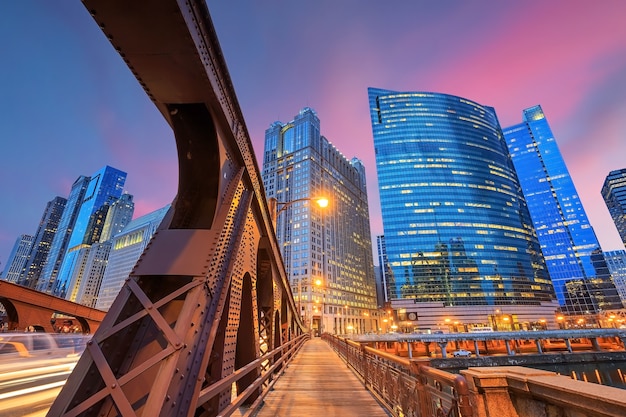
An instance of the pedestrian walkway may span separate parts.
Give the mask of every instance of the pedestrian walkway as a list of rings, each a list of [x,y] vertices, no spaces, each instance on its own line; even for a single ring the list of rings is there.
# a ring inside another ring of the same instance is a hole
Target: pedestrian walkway
[[[388,417],[389,415],[327,343],[318,338],[311,338],[302,348],[276,383],[273,390],[265,397],[263,405],[257,415],[259,417],[289,417],[294,416],[301,417],[312,416],[335,417],[365,416],[370,417]]]

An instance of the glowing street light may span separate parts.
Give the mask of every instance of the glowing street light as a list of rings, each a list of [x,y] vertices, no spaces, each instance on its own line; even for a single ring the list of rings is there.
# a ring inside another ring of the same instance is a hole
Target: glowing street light
[[[285,202],[279,202],[276,198],[272,197],[268,201],[269,207],[272,217],[272,222],[275,228],[278,216],[278,215],[289,207],[293,204],[297,202],[308,201],[312,201],[316,203],[319,207],[324,208],[328,207],[329,203],[328,198],[324,197],[308,197],[297,199],[291,201]]]

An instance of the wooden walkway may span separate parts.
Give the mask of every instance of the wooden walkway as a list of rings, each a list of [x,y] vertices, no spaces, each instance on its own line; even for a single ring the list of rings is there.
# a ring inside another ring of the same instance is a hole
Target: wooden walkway
[[[339,417],[365,416],[370,417],[389,417],[389,415],[327,343],[318,338],[313,338],[305,344],[286,370],[276,383],[273,390],[265,397],[263,406],[255,416],[262,417],[288,417],[293,416],[304,417],[308,416]]]

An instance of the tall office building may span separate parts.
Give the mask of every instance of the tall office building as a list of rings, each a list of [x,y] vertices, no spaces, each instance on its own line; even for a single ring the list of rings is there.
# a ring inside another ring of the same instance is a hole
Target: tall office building
[[[601,193],[611,216],[616,226],[623,243],[626,245],[626,169],[621,169],[612,171],[607,176],[603,185]]]
[[[76,269],[79,264],[79,252],[85,245],[89,245],[99,238],[99,232],[95,232],[94,229],[101,231],[105,216],[102,212],[107,211],[103,206],[113,204],[122,194],[127,173],[109,166],[105,166],[91,176],[81,203],[72,232],[67,245],[67,250],[52,288],[52,294],[64,298],[75,292],[74,287],[79,284],[76,278]]]
[[[108,241],[106,242],[96,242],[86,249],[85,253],[86,257],[84,266],[75,280],[76,284],[72,287],[73,293],[66,297],[70,300],[90,307],[95,307],[99,290],[108,264],[108,260],[113,242]]]
[[[604,258],[605,258],[615,286],[620,298],[626,307],[626,250],[615,250],[613,251],[608,251],[604,253]]]
[[[276,233],[294,296],[304,319],[316,331],[344,333],[371,331],[378,326],[372,313],[377,308],[365,174],[362,163],[357,159],[347,160],[320,132],[320,121],[313,109],[305,108],[289,123],[275,122],[265,131],[265,144],[262,175],[267,197],[277,199],[279,212],[276,223]],[[327,208],[320,208],[310,200],[320,196],[326,197],[331,201]]]
[[[97,297],[108,263],[108,259],[111,249],[111,236],[117,235],[131,221],[134,210],[134,205],[131,194],[124,194],[111,204],[106,203],[91,216],[88,227],[88,231],[83,244],[79,246],[82,253],[77,257],[80,261],[74,263],[74,267],[70,273],[70,284],[71,292],[65,295],[67,299],[91,307],[95,307]]]
[[[53,239],[47,259],[45,263],[36,287],[37,290],[42,292],[51,293],[58,274],[59,269],[63,260],[68,247],[68,243],[72,233],[90,178],[80,175],[73,184],[70,191],[65,208],[61,217],[57,231]]]
[[[36,233],[24,272],[20,277],[18,284],[31,288],[35,287],[38,281],[48,256],[52,242],[57,232],[59,225],[67,200],[58,196],[47,203]]]
[[[389,303],[390,299],[389,292],[390,285],[389,281],[393,275],[389,263],[387,256],[384,235],[380,235],[376,237],[377,249],[377,253],[380,271],[380,283],[382,299],[382,303],[378,302],[380,306],[385,306]]]
[[[0,278],[9,282],[17,283],[25,271],[25,267],[28,262],[29,256],[35,236],[24,234],[18,237],[10,254],[3,272]]]
[[[133,196],[125,192],[119,199],[112,204],[108,211],[107,215],[99,241],[101,242],[105,242],[109,240],[124,229],[132,219],[134,211],[134,207]]]
[[[101,282],[95,306],[98,309],[107,311],[110,307],[144,250],[153,235],[158,228],[169,209],[170,205],[167,206],[133,220],[119,233],[118,233],[110,240],[111,250],[105,272]]]
[[[575,187],[541,106],[534,106],[523,111],[523,119],[522,123],[503,129],[504,135],[525,196],[557,298],[564,311],[572,313],[582,313],[621,308],[620,301],[603,258],[597,238],[589,222]]]
[[[503,329],[531,328],[545,325],[556,327],[555,312],[558,308],[524,198],[494,109],[463,98],[445,94],[421,92],[398,92],[370,87],[368,91],[376,158],[386,252],[391,274],[388,283],[391,304],[403,326],[424,328],[453,327],[455,331],[488,326]]]

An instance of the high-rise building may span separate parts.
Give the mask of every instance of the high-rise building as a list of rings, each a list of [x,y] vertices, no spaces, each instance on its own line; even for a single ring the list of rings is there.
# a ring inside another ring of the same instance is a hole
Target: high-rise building
[[[558,307],[527,207],[494,109],[464,98],[445,94],[422,92],[398,92],[370,87],[368,91],[376,159],[386,252],[391,274],[387,283],[391,304],[402,326],[416,328],[449,328],[453,330],[492,327],[498,330],[556,326],[555,312]]]
[[[10,254],[5,268],[0,278],[7,281],[15,283],[19,282],[20,276],[24,276],[26,266],[28,262],[29,256],[35,236],[24,234],[18,237]]]
[[[378,302],[380,306],[384,306],[388,304],[390,300],[389,293],[389,289],[390,285],[389,281],[393,275],[388,261],[385,244],[385,240],[384,235],[380,235],[376,237],[377,249],[377,253],[380,271],[380,275],[381,281],[380,286],[381,288],[382,302]]]
[[[608,251],[604,253],[604,258],[605,258],[616,289],[623,304],[626,306],[626,250],[615,250],[613,251]]]
[[[101,242],[105,242],[109,240],[124,229],[132,219],[134,211],[134,207],[133,196],[125,192],[118,200],[113,203],[108,211],[107,215],[99,241]]]
[[[86,261],[80,275],[76,280],[76,285],[72,286],[73,292],[67,299],[91,307],[96,307],[97,298],[107,266],[112,244],[110,241],[93,243],[86,251]]]
[[[601,192],[606,205],[616,226],[623,243],[626,245],[626,169],[617,170],[611,171],[606,178]]]
[[[80,249],[93,243],[94,239],[98,239],[104,223],[105,215],[103,206],[109,206],[119,199],[122,194],[127,174],[124,172],[106,165],[91,176],[79,209],[73,229],[67,245],[67,250],[52,288],[52,294],[64,298],[76,292],[74,287],[79,284],[76,274],[76,267],[82,263],[77,259]],[[94,231],[96,227],[98,232]]]
[[[74,264],[74,268],[71,274],[70,284],[71,292],[65,296],[68,300],[92,307],[95,307],[98,294],[108,262],[108,258],[111,250],[110,235],[116,235],[131,221],[134,210],[134,205],[131,194],[124,194],[110,205],[106,203],[92,214],[88,227],[88,232],[80,249],[83,253],[78,257],[81,261]]]
[[[503,129],[504,135],[525,196],[557,298],[564,311],[571,313],[582,313],[621,308],[621,302],[613,285],[596,236],[590,224],[575,187],[541,106],[534,106],[523,111],[523,119],[522,123]]]
[[[122,232],[118,233],[110,240],[111,248],[106,269],[99,290],[95,306],[98,309],[107,311],[110,307],[144,250],[153,235],[158,228],[170,207],[168,204],[167,206],[133,220],[126,225]]]
[[[73,183],[70,191],[65,208],[61,217],[57,231],[52,241],[49,253],[38,282],[36,286],[37,290],[42,292],[51,293],[58,274],[59,269],[66,253],[79,210],[81,206],[90,178],[82,175]]]
[[[265,143],[262,175],[267,197],[278,201],[278,214],[276,224],[276,233],[294,296],[305,322],[315,331],[346,333],[371,331],[379,326],[373,313],[377,309],[365,174],[362,163],[357,159],[347,160],[320,132],[320,121],[314,110],[305,108],[289,123],[275,122],[265,131]],[[311,201],[322,196],[327,197],[331,204],[324,210]]]
[[[24,273],[19,279],[18,284],[31,288],[36,286],[48,256],[52,242],[57,232],[59,225],[67,200],[58,196],[47,203],[38,227],[28,259],[24,269]]]

